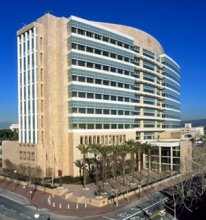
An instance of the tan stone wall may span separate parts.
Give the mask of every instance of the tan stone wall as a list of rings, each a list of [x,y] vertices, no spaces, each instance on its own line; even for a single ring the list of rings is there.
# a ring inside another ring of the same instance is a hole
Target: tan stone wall
[[[187,173],[192,171],[192,142],[188,141],[184,141],[180,142],[180,172],[183,174]]]
[[[159,134],[159,138],[163,140],[164,142],[164,139],[180,139],[181,137],[181,132],[179,131],[164,131]]]

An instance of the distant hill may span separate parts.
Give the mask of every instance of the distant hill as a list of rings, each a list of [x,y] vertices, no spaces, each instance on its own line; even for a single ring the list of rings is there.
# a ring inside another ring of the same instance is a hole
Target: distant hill
[[[184,121],[182,121],[181,124],[183,127],[185,123],[192,123],[192,126],[195,126],[193,127],[198,126],[206,126],[206,119],[200,119],[198,120],[192,120],[188,121],[190,120]]]
[[[0,129],[5,128],[9,128],[9,126],[14,122],[1,122],[0,120]]]

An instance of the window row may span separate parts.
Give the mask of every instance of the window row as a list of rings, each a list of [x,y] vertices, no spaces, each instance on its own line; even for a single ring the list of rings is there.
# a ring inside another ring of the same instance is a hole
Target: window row
[[[72,49],[75,49],[83,51],[90,53],[94,53],[98,55],[102,55],[106,57],[110,57],[114,59],[116,59],[127,62],[131,63],[131,59],[127,57],[121,56],[123,55],[118,55],[114,53],[109,52],[107,51],[94,48],[78,44],[72,43]]]
[[[99,64],[95,63],[88,62],[80,60],[72,59],[72,65],[75,65],[89,68],[93,68],[95,69],[107,71],[115,73],[122,74],[129,76],[132,76],[132,72],[126,70],[120,69],[113,67]]]
[[[90,144],[100,144],[104,145],[113,144],[120,144],[125,142],[126,140],[126,136],[124,135],[94,135],[90,136],[81,136],[80,139],[80,144],[82,145],[87,144],[85,145]]]
[[[19,151],[19,159],[22,160],[35,161],[35,153],[34,152],[26,151]]]
[[[118,110],[102,109],[98,108],[100,109],[88,108],[82,108],[72,107],[70,111],[72,113],[89,114],[97,114],[114,115],[124,115],[128,116],[139,115],[139,109],[138,109],[135,111]]]
[[[86,77],[80,76],[72,75],[72,81],[77,81],[82,82],[93,83],[95,84],[109,86],[116,87],[128,89],[133,89],[133,86],[129,84],[126,84],[118,82],[105,80],[99,79],[95,79],[90,77]]]
[[[77,34],[82,35],[99,40],[115,45],[126,48],[126,49],[130,49],[130,45],[113,39],[99,34],[84,30],[79,28],[73,27],[71,27],[71,29],[72,33],[76,33]]]
[[[138,100],[139,99],[135,99],[127,97],[115,96],[111,95],[107,95],[99,94],[91,93],[81,92],[73,91],[72,93],[72,97],[76,97],[83,98],[92,99],[107,100],[112,101],[129,102],[135,102],[133,101],[137,102]]]
[[[86,124],[82,123],[76,124],[78,123],[72,123],[74,124],[70,124],[70,128],[73,129],[129,129],[134,128],[134,124]]]

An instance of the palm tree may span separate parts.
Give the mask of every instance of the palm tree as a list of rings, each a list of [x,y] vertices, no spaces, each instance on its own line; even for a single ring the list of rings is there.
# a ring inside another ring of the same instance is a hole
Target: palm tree
[[[125,185],[125,171],[126,165],[125,163],[126,157],[128,153],[128,146],[125,142],[124,144],[120,145],[119,144],[118,151],[121,158],[123,173],[123,185]]]
[[[79,169],[79,174],[81,180],[82,178],[82,174],[83,164],[81,160],[77,160],[74,162],[75,164]]]
[[[99,147],[98,152],[99,150],[99,154],[102,156],[100,156],[102,161],[102,174],[103,182],[104,184],[106,180],[107,182],[107,165],[108,157],[110,153],[111,152],[109,147],[107,146],[101,146],[103,147]]]
[[[100,162],[97,158],[97,157],[99,153],[99,148],[102,146],[98,144],[90,144],[89,147],[89,152],[94,154],[94,161],[93,166],[94,164],[95,182],[97,186],[98,181],[98,177],[99,173],[98,169]]]
[[[86,175],[87,177],[86,170],[86,162],[87,154],[88,154],[90,149],[88,145],[80,145],[76,147],[80,150],[80,151],[83,156],[83,161],[82,159],[83,167],[83,186],[85,190],[86,187]]]
[[[126,143],[128,147],[127,147],[129,154],[130,152],[131,158],[131,173],[133,181],[134,183],[134,177],[135,167],[138,167],[139,156],[138,154],[140,147],[140,143],[137,141],[131,139],[132,140],[128,140]],[[135,153],[136,155],[136,163],[135,160]]]

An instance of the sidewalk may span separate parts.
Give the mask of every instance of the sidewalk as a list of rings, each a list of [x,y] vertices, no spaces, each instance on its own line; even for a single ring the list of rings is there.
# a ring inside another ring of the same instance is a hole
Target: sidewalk
[[[118,208],[112,203],[100,208],[89,205],[82,204],[71,201],[64,199],[64,197],[55,195],[54,198],[51,194],[36,190],[32,192],[34,189],[34,187],[26,187],[26,188],[19,184],[16,184],[10,181],[10,182],[2,179],[0,183],[0,189],[12,192],[10,195],[15,195],[12,193],[18,194],[20,199],[17,201],[29,203],[38,206],[39,209],[47,209],[49,213],[53,213],[59,215],[78,217],[87,217],[88,219],[92,219],[92,216],[100,216],[105,215],[112,212],[117,212],[118,209],[124,209],[133,205],[132,203],[137,202],[140,198],[138,193],[133,195],[129,197],[129,200],[126,200],[125,198],[118,201]],[[79,195],[92,196],[94,197],[93,190],[95,190],[95,185],[88,185],[89,190],[84,190],[81,185],[62,185],[66,188],[67,186],[71,192],[72,191],[75,195]],[[160,184],[159,183],[158,187],[150,187],[150,190],[146,187],[141,193],[141,198],[147,196],[153,192],[158,191],[164,188],[168,183]],[[169,179],[168,182],[171,183]]]

